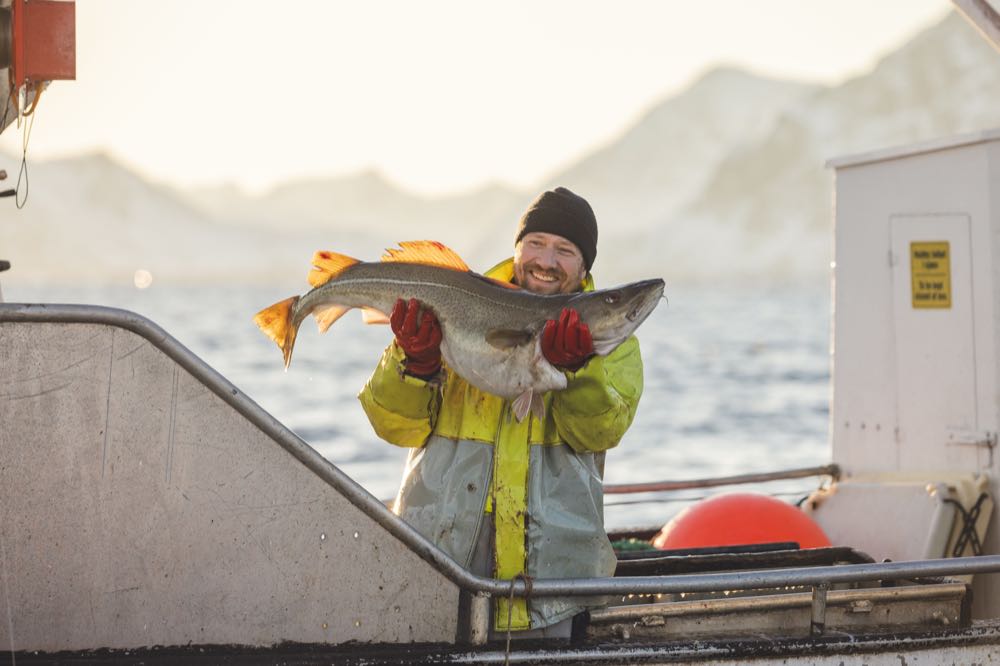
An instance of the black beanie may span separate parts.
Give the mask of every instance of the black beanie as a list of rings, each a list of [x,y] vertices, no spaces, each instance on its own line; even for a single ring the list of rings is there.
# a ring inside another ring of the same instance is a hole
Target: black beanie
[[[521,218],[515,240],[516,245],[527,233],[538,232],[550,233],[564,237],[574,243],[580,250],[583,257],[585,268],[589,272],[596,256],[596,248],[598,232],[595,214],[587,201],[564,187],[558,187],[554,190],[544,192],[535,199]]]

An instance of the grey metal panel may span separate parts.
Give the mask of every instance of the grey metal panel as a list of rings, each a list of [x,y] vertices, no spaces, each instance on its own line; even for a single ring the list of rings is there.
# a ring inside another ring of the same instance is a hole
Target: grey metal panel
[[[588,639],[601,641],[627,638],[633,642],[687,639],[698,635],[715,637],[766,635],[774,637],[781,636],[810,635],[816,595],[809,592],[781,592],[774,594],[758,594],[747,596],[727,596],[641,605],[627,605],[591,612]],[[878,587],[830,591],[824,596],[825,609],[821,614],[825,634],[899,632],[919,627],[931,632],[948,627],[956,628],[968,623],[967,613],[963,615],[963,605],[968,591],[963,583],[937,583],[886,588]]]
[[[46,650],[175,645],[190,643],[265,645],[288,641],[316,643],[454,641],[459,589],[312,469],[325,464],[314,451],[293,451],[276,441],[156,346],[158,341],[112,325],[0,321],[0,616],[0,650]]]

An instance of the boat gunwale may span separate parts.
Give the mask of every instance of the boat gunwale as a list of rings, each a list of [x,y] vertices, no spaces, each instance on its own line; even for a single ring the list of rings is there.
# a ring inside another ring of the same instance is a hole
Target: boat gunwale
[[[388,509],[383,503],[309,445],[161,327],[142,315],[123,309],[92,305],[0,303],[0,323],[54,323],[107,325],[126,329],[146,339],[290,453],[354,505],[465,592],[478,596],[514,595],[520,597],[580,596],[659,593],[714,592],[737,589],[794,586],[814,586],[880,580],[893,580],[1000,572],[1000,555],[866,564],[852,564],[732,573],[688,574],[668,576],[642,576],[619,578],[504,580],[480,577],[469,572]]]

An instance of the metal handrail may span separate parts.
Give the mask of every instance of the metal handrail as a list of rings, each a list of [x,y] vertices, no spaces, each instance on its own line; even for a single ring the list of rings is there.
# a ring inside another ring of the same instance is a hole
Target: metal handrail
[[[155,323],[133,312],[109,307],[81,305],[0,303],[0,322],[80,323],[116,326],[133,332],[149,341],[344,496],[349,501],[461,589],[477,595],[554,596],[578,596],[725,591],[737,589],[813,585],[879,580],[1000,572],[1000,555],[922,561],[848,565],[745,572],[641,577],[577,579],[503,580],[480,577],[472,574],[410,526],[388,510],[384,504],[287,428],[211,367]]]
[[[1000,555],[928,560],[793,568],[776,570],[659,576],[581,579],[547,579],[534,581],[527,591],[522,580],[502,581],[502,592],[509,595],[512,585],[514,596],[525,596],[526,591],[532,596],[589,596],[594,595],[708,592],[845,583],[879,580],[892,580],[1000,572]]]
[[[625,484],[604,484],[604,494],[627,494],[649,492],[684,490],[753,483],[759,483],[787,479],[806,478],[816,476],[829,476],[838,481],[842,472],[838,464],[832,463],[826,465],[813,467],[801,468],[762,473],[753,473],[721,477],[674,481],[663,481]]]

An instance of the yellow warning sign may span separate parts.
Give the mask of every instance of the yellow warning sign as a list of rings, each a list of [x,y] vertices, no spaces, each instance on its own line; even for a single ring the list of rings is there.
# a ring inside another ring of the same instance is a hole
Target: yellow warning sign
[[[911,264],[912,308],[951,308],[950,257],[949,243],[945,241],[933,242],[910,242]]]

